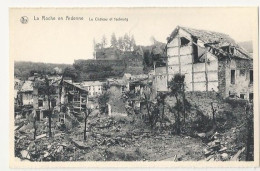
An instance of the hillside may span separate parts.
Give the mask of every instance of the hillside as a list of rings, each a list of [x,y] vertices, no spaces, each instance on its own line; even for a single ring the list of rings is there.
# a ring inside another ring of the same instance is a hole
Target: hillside
[[[72,65],[68,64],[56,64],[48,63],[34,62],[16,61],[14,63],[14,76],[23,80],[27,79],[30,76],[35,72],[44,72],[50,74],[60,74],[63,72],[66,67],[70,67]]]
[[[239,45],[249,52],[249,53],[253,53],[253,42],[251,41],[245,41],[243,42],[239,42],[238,45]]]

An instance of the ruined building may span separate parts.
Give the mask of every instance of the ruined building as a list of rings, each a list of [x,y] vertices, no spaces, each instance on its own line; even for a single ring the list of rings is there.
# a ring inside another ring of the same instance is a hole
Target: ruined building
[[[167,44],[165,48],[167,55],[167,62],[166,67],[162,67],[156,68],[154,83],[157,91],[168,91],[168,83],[173,77],[177,73],[185,74],[186,91],[214,91],[220,93],[222,97],[234,97],[252,100],[253,98],[253,59],[251,55],[241,47],[231,38],[225,34],[210,31],[200,30],[183,27],[178,26],[171,34],[167,40]]]
[[[84,87],[78,83],[73,83],[72,81],[68,80],[64,80],[59,84],[61,85],[60,94],[60,99],[61,105],[63,105],[67,104],[71,105],[73,110],[72,112],[80,113],[82,111],[86,109],[86,105],[88,100],[88,91],[86,87]]]

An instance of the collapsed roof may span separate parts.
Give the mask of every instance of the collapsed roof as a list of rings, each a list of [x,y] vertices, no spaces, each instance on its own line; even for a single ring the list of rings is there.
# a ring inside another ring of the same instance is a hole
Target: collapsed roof
[[[234,39],[232,39],[229,35],[217,32],[210,31],[204,30],[200,30],[186,27],[178,26],[177,26],[175,30],[171,33],[170,37],[167,38],[167,43],[171,42],[173,39],[178,33],[179,29],[181,29],[191,35],[193,39],[194,38],[197,39],[203,42],[205,47],[209,47],[214,49],[215,50],[223,56],[234,57],[236,57],[244,59],[252,59],[252,56],[244,49],[236,43]],[[223,49],[225,47],[231,47],[235,49],[236,49],[236,53],[233,54],[225,52]]]
[[[33,90],[33,82],[31,81],[25,81],[20,90],[20,92],[32,92]]]

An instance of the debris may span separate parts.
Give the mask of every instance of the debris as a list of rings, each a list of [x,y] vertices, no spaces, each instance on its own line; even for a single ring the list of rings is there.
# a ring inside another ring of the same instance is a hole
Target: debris
[[[229,156],[227,153],[223,153],[222,155],[221,153],[221,157],[224,161],[228,160]]]
[[[220,149],[219,152],[222,152],[227,150],[227,147],[224,147]]]
[[[198,133],[197,135],[202,138],[205,138],[206,137],[206,133]]]
[[[59,146],[55,151],[55,152],[59,153],[63,150],[63,146]]]
[[[45,134],[44,134],[37,136],[36,135],[36,140],[43,138],[47,136],[46,132]]]
[[[239,161],[239,157],[242,152],[244,152],[245,148],[244,146],[243,148],[236,153],[231,159],[230,161]]]
[[[213,159],[214,155],[210,155],[204,160],[209,161],[212,157]]]
[[[83,143],[84,142],[79,141],[72,140],[72,143],[77,147],[81,149],[88,149],[91,148]]]
[[[27,150],[23,150],[20,152],[23,158],[26,159],[31,159],[29,152]]]
[[[44,152],[44,156],[45,158],[49,156],[51,154],[49,152],[45,151]]]

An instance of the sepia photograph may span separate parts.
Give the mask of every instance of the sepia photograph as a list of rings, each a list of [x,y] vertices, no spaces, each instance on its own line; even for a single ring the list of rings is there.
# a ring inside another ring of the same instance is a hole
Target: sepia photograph
[[[168,166],[172,167],[179,166],[205,166],[235,166],[258,166],[259,160],[258,72],[258,7],[216,7],[186,8],[181,8],[9,8],[10,63],[10,166],[15,168],[24,167],[34,167],[59,166],[88,167],[91,163],[96,166],[100,164],[105,165],[111,162],[113,167],[122,166]]]

